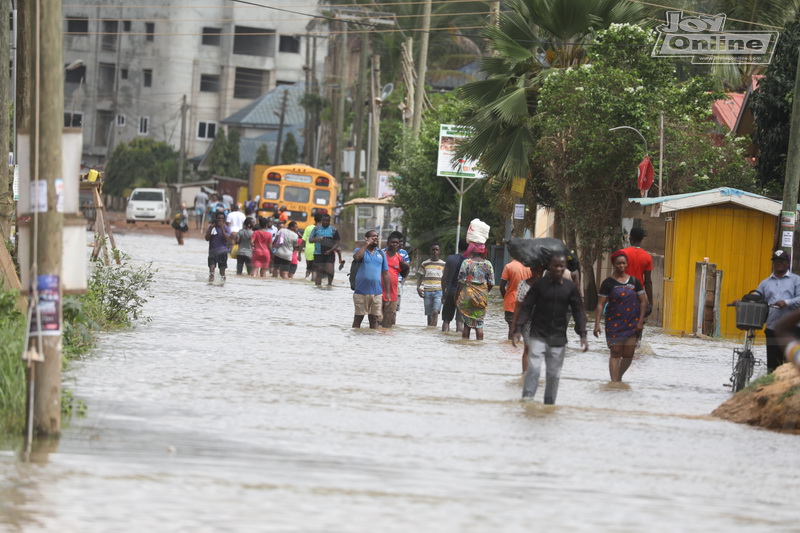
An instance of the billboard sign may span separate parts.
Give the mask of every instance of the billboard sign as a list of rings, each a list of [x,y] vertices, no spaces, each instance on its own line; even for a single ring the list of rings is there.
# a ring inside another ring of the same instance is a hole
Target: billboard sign
[[[463,126],[442,124],[440,127],[439,146],[437,168],[437,176],[448,177],[480,179],[487,176],[475,167],[476,161],[456,157],[456,151],[459,141],[468,136],[471,130]]]

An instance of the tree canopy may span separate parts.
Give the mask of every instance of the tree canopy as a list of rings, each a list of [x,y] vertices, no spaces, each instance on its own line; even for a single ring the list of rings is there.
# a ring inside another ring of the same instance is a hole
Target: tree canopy
[[[178,160],[179,154],[167,143],[150,138],[140,137],[127,144],[121,144],[117,145],[108,163],[105,178],[105,192],[118,196],[126,195],[127,190],[139,187],[153,187],[160,183],[171,183],[177,178]]]

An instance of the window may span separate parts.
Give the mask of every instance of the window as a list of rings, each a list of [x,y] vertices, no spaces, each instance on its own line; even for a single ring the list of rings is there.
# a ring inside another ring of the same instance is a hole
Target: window
[[[234,98],[251,99],[258,98],[266,89],[269,80],[268,71],[262,70],[237,67],[235,72],[234,91]]]
[[[121,69],[120,70],[120,78],[123,79],[128,79],[128,69],[124,68],[123,68]]]
[[[324,190],[314,190],[314,205],[320,205],[325,206],[329,204],[331,195],[330,191]]]
[[[66,70],[66,64],[65,66],[65,83],[69,84],[70,83],[80,84],[83,79],[85,83],[86,70],[86,66],[84,65],[75,68],[71,70]]]
[[[284,187],[284,201],[288,202],[305,203],[309,201],[310,194],[310,190],[306,188],[290,186]]]
[[[275,34],[274,30],[240,26],[235,26],[233,53],[241,55],[249,55],[265,57],[274,57],[275,40]]]
[[[106,51],[115,51],[117,47],[118,35],[118,20],[103,20],[101,26],[102,35],[101,36],[101,50]]]
[[[107,146],[109,141],[109,136],[112,124],[115,119],[112,111],[103,110],[99,110],[96,112],[95,125],[95,137],[94,142],[95,146]]]
[[[221,28],[209,27],[203,27],[202,32],[202,44],[205,45],[220,46],[221,42],[220,33],[221,35]]]
[[[279,51],[289,53],[300,53],[300,39],[295,36],[285,35],[281,35],[279,39]]]
[[[148,134],[149,122],[149,117],[140,117],[139,120],[138,134],[141,135],[146,135]]]
[[[151,87],[152,85],[152,69],[144,69],[143,72],[143,83],[144,87]]]
[[[154,42],[154,39],[155,27],[155,23],[153,22],[145,22],[145,27],[146,41]]]
[[[291,86],[295,85],[295,82],[282,80],[276,80],[275,85],[276,83],[276,87],[281,86]]]
[[[131,21],[129,20],[124,20],[123,23],[123,30],[126,32],[130,32],[131,30]]]
[[[200,81],[200,86],[199,90],[202,92],[211,92],[215,93],[219,92],[220,88],[220,75],[201,74]]]
[[[73,112],[64,112],[64,127],[74,127],[78,128],[82,127],[82,121],[83,113],[77,111]]]
[[[273,184],[265,184],[263,194],[261,199],[268,200],[279,200],[280,186]]]
[[[85,36],[88,34],[89,28],[88,18],[82,17],[76,17],[74,18],[67,18],[67,33],[80,36]]]
[[[98,80],[98,97],[110,97],[114,90],[116,71],[116,65],[107,63],[99,63]]]
[[[197,139],[212,139],[215,137],[216,129],[216,123],[212,122],[199,121],[197,131]]]
[[[118,114],[117,116],[116,123],[118,127],[124,127],[126,124],[126,115]]]

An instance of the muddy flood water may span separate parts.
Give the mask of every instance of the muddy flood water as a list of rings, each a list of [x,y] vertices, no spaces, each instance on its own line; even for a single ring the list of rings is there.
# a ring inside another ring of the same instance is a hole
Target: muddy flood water
[[[589,353],[579,353],[572,333],[556,406],[542,406],[542,386],[534,403],[521,402],[520,350],[507,342],[499,294],[494,294],[484,342],[469,341],[424,326],[423,304],[412,286],[406,287],[397,326],[391,330],[351,330],[352,300],[345,273],[339,271],[333,288],[317,288],[302,279],[288,281],[230,277],[224,287],[204,283],[207,243],[191,238],[183,248],[164,236],[118,235],[118,246],[139,262],[152,260],[158,271],[146,312],[153,321],[126,332],[103,335],[98,351],[69,367],[63,385],[87,406],[87,416],[66,421],[61,440],[24,460],[18,449],[0,449],[0,532],[412,531],[800,531],[800,441],[797,436],[766,431],[710,418],[709,413],[729,397],[730,343],[678,338],[645,330],[650,349],[635,360],[622,385],[609,385],[605,343],[591,337]]]

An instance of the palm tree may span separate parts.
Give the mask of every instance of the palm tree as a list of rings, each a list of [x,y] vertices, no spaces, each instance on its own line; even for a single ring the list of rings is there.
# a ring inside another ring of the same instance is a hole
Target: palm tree
[[[481,67],[487,78],[467,84],[460,89],[462,96],[478,111],[466,122],[476,134],[461,146],[462,154],[474,159],[479,159],[487,173],[505,182],[516,177],[532,178],[531,162],[537,136],[532,119],[536,112],[538,88],[547,69],[573,67],[585,61],[585,46],[591,43],[595,32],[616,23],[645,23],[652,12],[645,6],[625,0],[508,0],[508,10],[499,15],[496,27],[489,27],[484,31],[492,56],[483,58]]]

